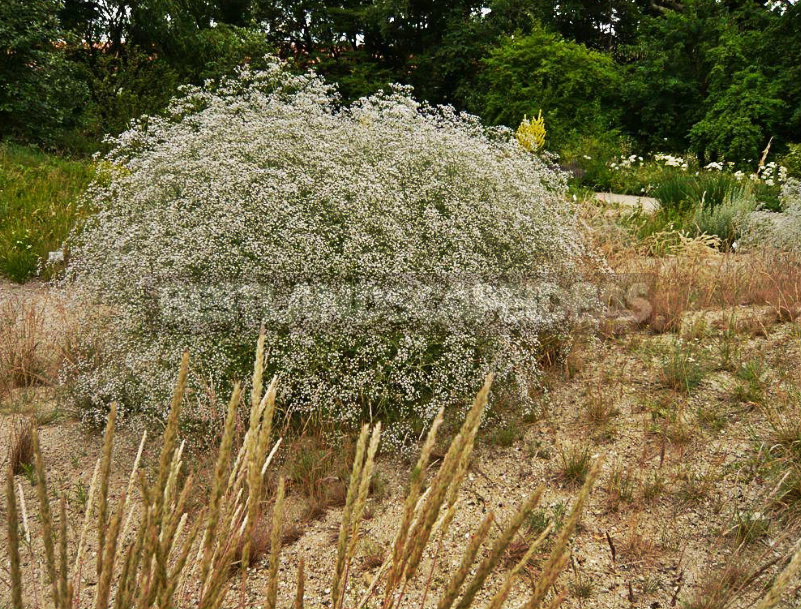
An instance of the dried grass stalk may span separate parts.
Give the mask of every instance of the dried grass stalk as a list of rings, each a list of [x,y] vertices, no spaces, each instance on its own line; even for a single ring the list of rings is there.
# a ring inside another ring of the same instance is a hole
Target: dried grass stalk
[[[67,529],[66,500],[63,493],[60,498],[59,523],[59,594],[60,602],[59,607],[63,609],[69,609],[70,603],[68,588],[69,587],[67,575]]]
[[[603,459],[600,455],[593,463],[567,520],[561,531],[557,535],[551,554],[543,567],[542,573],[536,584],[533,594],[528,601],[524,604],[522,609],[537,609],[544,599],[548,589],[552,586],[560,572],[563,570],[569,555],[568,542],[578,523],[591,490],[599,474]]]
[[[22,582],[20,562],[19,543],[20,539],[19,530],[19,516],[17,510],[17,505],[14,487],[14,478],[10,468],[6,477],[7,530],[7,534],[10,568],[12,609],[23,609],[22,596]]]
[[[529,547],[523,556],[514,566],[509,572],[501,587],[492,598],[486,609],[500,609],[507,599],[512,587],[514,580],[519,573],[530,561],[534,553],[544,542],[550,533],[553,527],[553,523],[549,523],[547,527],[533,543]]]
[[[112,403],[107,422],[104,438],[103,450],[101,460],[99,497],[97,527],[97,544],[98,548],[96,570],[98,581],[101,577],[103,565],[103,549],[105,545],[105,537],[107,525],[109,479],[111,468],[112,448],[114,440],[115,426],[117,407],[116,403]]]
[[[202,545],[201,580],[202,585],[205,586],[211,570],[212,552],[220,516],[220,504],[224,491],[223,480],[228,462],[235,427],[236,413],[240,399],[241,389],[237,382],[234,388],[229,404],[212,486],[208,509],[207,522]]]
[[[782,594],[801,569],[801,545],[798,545],[796,550],[793,556],[787,565],[778,576],[770,589],[757,605],[755,609],[771,609],[777,606],[781,598]]]
[[[466,547],[459,565],[457,569],[449,580],[445,591],[441,597],[437,605],[437,609],[449,609],[453,604],[463,583],[469,574],[475,560],[478,550],[486,538],[489,531],[490,527],[494,521],[494,512],[489,512],[476,530],[471,536]]]
[[[305,561],[303,557],[301,557],[298,565],[296,590],[293,609],[303,609],[304,605],[305,570]]]
[[[34,457],[36,477],[36,492],[38,500],[42,525],[42,534],[45,551],[45,561],[47,581],[51,588],[51,595],[54,606],[58,607],[59,596],[56,569],[54,544],[53,523],[47,491],[45,469],[39,443],[38,431],[34,431],[33,440]]]
[[[265,609],[275,609],[276,604],[278,581],[278,571],[280,559],[282,529],[284,514],[285,480],[282,477],[279,482],[274,508],[271,531],[271,538],[269,570],[265,604]]]
[[[348,537],[351,525],[351,516],[361,480],[361,473],[364,466],[364,456],[368,435],[369,427],[364,425],[359,436],[345,504],[342,517],[337,547],[337,558],[331,590],[332,600],[332,609],[340,609],[340,593],[346,565],[348,544]]]
[[[436,438],[437,433],[444,420],[444,408],[441,407],[428,433],[416,465],[413,469],[410,476],[410,488],[405,502],[402,520],[395,540],[393,544],[392,560],[387,583],[387,595],[384,603],[388,602],[389,596],[396,586],[401,574],[401,566],[409,532],[417,506],[423,479]]]
[[[489,574],[493,571],[525,519],[539,502],[545,488],[541,485],[531,493],[519,510],[515,513],[493,545],[489,554],[481,563],[476,573],[466,589],[461,599],[457,605],[457,609],[466,609],[471,606],[475,598],[476,593],[480,590]]]

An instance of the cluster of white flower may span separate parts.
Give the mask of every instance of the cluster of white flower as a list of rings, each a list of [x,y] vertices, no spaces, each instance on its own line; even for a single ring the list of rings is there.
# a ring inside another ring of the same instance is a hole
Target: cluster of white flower
[[[703,170],[709,172],[731,172],[736,181],[741,181],[747,177],[753,181],[761,181],[768,186],[781,185],[787,180],[787,168],[774,162],[767,163],[754,174],[747,174],[741,170],[734,171],[735,162],[722,160],[712,161],[703,166]],[[689,158],[665,153],[654,153],[653,160],[667,167],[674,167],[688,172],[691,163],[696,163]],[[613,162],[608,166],[614,170],[630,168],[638,164],[643,165],[643,158],[635,155],[621,155],[619,162]],[[700,171],[695,171],[696,176],[700,175]]]
[[[689,166],[689,162],[684,157],[661,153],[654,154],[654,161],[660,162],[669,167],[677,167],[686,171]]]
[[[787,180],[788,174],[787,168],[772,161],[759,168],[753,179],[762,180],[766,185],[771,186],[783,184]]]
[[[641,165],[644,161],[643,156],[633,155],[621,155],[618,162],[613,162],[609,165],[611,169],[626,169],[637,165],[637,164]]]
[[[280,402],[285,407],[350,424],[372,415],[390,422],[389,439],[399,446],[443,406],[462,406],[489,370],[499,374],[498,391],[513,391],[523,407],[539,374],[537,363],[543,336],[563,337],[578,313],[592,300],[576,281],[583,246],[572,210],[564,195],[564,177],[516,144],[509,130],[485,129],[475,117],[418,104],[404,87],[342,107],[329,86],[313,74],[291,75],[277,62],[261,73],[243,70],[237,78],[200,89],[188,89],[164,117],[148,118],[115,139],[107,176],[90,189],[91,204],[100,210],[73,239],[68,280],[109,307],[119,331],[107,341],[102,366],[81,365],[75,391],[124,401],[125,393],[153,400],[151,412],[162,413],[181,348],[191,349],[198,374],[218,388],[233,378],[247,379],[257,327],[266,327],[269,371],[282,375]],[[138,377],[147,385],[139,391],[129,381]],[[92,409],[103,408],[95,396]]]

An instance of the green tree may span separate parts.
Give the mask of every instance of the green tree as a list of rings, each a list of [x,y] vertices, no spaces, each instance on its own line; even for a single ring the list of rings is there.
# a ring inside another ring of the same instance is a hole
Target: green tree
[[[650,0],[533,0],[535,13],[545,26],[558,32],[567,38],[596,49],[613,50],[620,44],[632,43],[636,35],[640,18],[648,9],[652,9],[656,4]]]
[[[250,3],[196,0],[105,0],[101,3],[90,0],[69,0],[62,13],[64,21],[81,43],[71,48],[71,58],[77,64],[86,67],[86,82],[91,93],[98,119],[95,135],[98,139],[106,132],[116,133],[128,127],[132,118],[160,112],[176,93],[179,85],[189,83],[199,84],[208,79],[231,73],[239,65],[246,61],[257,61],[271,50],[264,32],[251,24],[246,27],[237,25],[250,19]]]
[[[476,110],[492,123],[516,126],[525,115],[536,116],[540,108],[545,116],[549,147],[557,149],[573,137],[583,134],[604,132],[616,124],[615,97],[620,84],[620,77],[617,67],[611,57],[537,27],[527,35],[506,37],[499,46],[493,49],[483,63],[480,87],[484,93]]]
[[[84,108],[88,97],[88,91],[80,79],[80,69],[65,58],[64,48],[67,42],[58,18],[60,4],[55,0],[4,0],[0,5],[0,137],[12,137],[58,147],[66,132],[81,126],[85,120]]]
[[[756,68],[750,67],[734,75],[730,85],[717,96],[702,120],[695,124],[690,131],[690,142],[703,159],[723,158],[753,166],[775,129],[786,106],[780,97],[781,91]]]
[[[677,7],[643,19],[637,43],[625,48],[621,54],[625,60],[624,129],[636,139],[641,149],[682,151],[691,146],[704,161],[723,156],[732,161],[746,161],[757,156],[772,135],[777,137],[777,143],[797,138],[801,115],[801,71],[798,60],[801,55],[801,25],[798,5],[788,4],[783,7],[760,2],[701,0],[685,0]]]

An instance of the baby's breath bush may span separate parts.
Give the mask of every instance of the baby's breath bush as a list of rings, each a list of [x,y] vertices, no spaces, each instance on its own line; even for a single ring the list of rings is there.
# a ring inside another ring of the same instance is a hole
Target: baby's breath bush
[[[242,71],[237,78],[185,92],[164,117],[145,118],[114,140],[105,175],[90,191],[91,204],[99,211],[72,242],[68,280],[101,302],[114,318],[115,333],[105,336],[103,352],[75,362],[73,395],[91,417],[102,412],[107,400],[138,396],[124,407],[161,413],[181,348],[192,350],[196,378],[218,390],[233,378],[246,378],[254,331],[262,323],[267,330],[268,366],[283,377],[280,404],[298,413],[312,413],[348,425],[369,416],[382,418],[392,426],[388,437],[400,443],[430,421],[440,406],[456,406],[473,393],[488,369],[498,373],[502,389],[524,406],[537,379],[543,339],[565,336],[576,313],[589,302],[575,281],[583,246],[563,194],[564,178],[516,143],[510,130],[486,130],[477,118],[417,103],[403,87],[341,107],[334,91],[314,74],[292,75],[276,62],[263,72]],[[132,386],[136,378],[148,379],[146,388]]]
[[[767,247],[786,252],[801,253],[801,182],[795,179],[789,179],[782,187],[781,203],[783,208],[781,213],[766,211],[757,211],[750,214],[747,220],[741,244],[745,249],[754,249]]]

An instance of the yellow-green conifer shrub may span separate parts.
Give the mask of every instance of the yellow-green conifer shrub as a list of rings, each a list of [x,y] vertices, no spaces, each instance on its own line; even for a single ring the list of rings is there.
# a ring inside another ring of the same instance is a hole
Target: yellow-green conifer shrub
[[[546,136],[546,131],[544,118],[541,110],[536,118],[529,120],[524,114],[524,118],[516,132],[516,138],[520,145],[527,150],[531,152],[536,152],[544,148]]]

